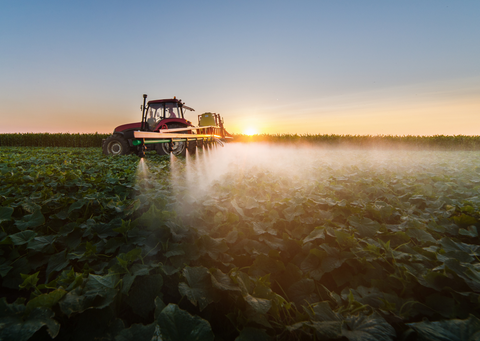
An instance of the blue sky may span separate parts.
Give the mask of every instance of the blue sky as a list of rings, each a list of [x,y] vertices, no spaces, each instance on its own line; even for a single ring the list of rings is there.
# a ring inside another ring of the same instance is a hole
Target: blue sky
[[[0,132],[111,132],[116,125],[139,120],[143,92],[153,99],[178,96],[199,113],[210,111],[223,114],[228,130],[239,134],[249,128],[268,133],[433,135],[438,134],[479,134],[480,115],[480,1],[453,2],[440,0],[404,1],[178,1],[0,1],[0,45],[2,50],[0,68]]]

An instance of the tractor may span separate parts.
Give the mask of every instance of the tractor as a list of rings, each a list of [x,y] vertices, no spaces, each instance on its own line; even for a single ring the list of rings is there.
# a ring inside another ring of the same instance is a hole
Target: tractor
[[[196,148],[206,143],[218,142],[233,137],[225,129],[223,125],[224,121],[219,114],[209,113],[198,115],[198,128],[185,118],[185,112],[195,110],[185,105],[180,99],[163,99],[147,101],[147,95],[143,94],[142,116],[141,122],[132,123],[121,125],[115,128],[112,135],[103,141],[102,149],[105,155],[123,155],[135,153],[143,157],[146,151],[155,151],[160,155],[167,155],[171,153],[177,156],[185,156],[187,151],[192,155],[196,153]]]

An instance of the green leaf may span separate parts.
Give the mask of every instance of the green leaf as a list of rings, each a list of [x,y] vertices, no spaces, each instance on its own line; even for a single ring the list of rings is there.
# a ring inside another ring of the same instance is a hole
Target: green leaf
[[[102,309],[108,306],[113,302],[118,291],[115,287],[119,280],[117,275],[111,274],[102,276],[90,274],[86,280],[85,288],[79,287],[67,293],[59,303],[62,312],[68,315],[79,312],[83,312],[89,309]]]
[[[67,214],[68,213],[69,215],[72,211],[77,210],[83,207],[88,201],[89,200],[81,199],[73,203],[69,206]]]
[[[132,308],[134,312],[143,318],[146,319],[151,311],[155,308],[155,300],[157,296],[161,296],[161,291],[163,284],[163,277],[159,274],[154,275],[138,276],[136,279],[125,300]]]
[[[29,249],[40,252],[46,247],[52,244],[56,240],[56,236],[54,235],[51,235],[47,236],[40,236],[36,237],[28,243],[27,249]]]
[[[26,311],[27,313],[38,307],[52,308],[67,292],[64,290],[60,288],[52,291],[48,293],[40,295],[34,298],[29,301],[28,302],[26,306]]]
[[[251,327],[246,327],[241,330],[240,335],[234,340],[237,341],[267,341],[271,340],[270,336],[266,333],[264,329],[260,329]]]
[[[218,239],[212,238],[208,235],[204,235],[198,239],[197,244],[199,248],[199,254],[208,254],[212,259],[217,260],[222,259],[218,257],[221,257],[229,248],[226,243],[223,239]]]
[[[427,305],[432,309],[439,313],[446,318],[454,318],[456,315],[455,304],[455,300],[451,297],[446,296],[438,293],[433,294],[428,296],[425,301]]]
[[[214,340],[214,335],[211,329],[209,322],[197,316],[192,316],[187,311],[181,310],[176,304],[170,304],[163,309],[158,318],[158,322],[163,341],[210,341]]]
[[[288,290],[288,295],[289,299],[295,303],[298,308],[303,305],[308,305],[318,301],[319,298],[317,294],[314,279],[304,278],[290,286]]]
[[[158,319],[160,315],[160,314],[166,306],[162,299],[160,297],[156,297],[154,302],[155,304],[155,310],[154,314],[155,320],[159,320]]]
[[[0,258],[0,275],[1,277],[5,277],[13,267],[8,264],[10,263],[4,262],[6,261],[2,258]]]
[[[66,250],[65,250],[50,256],[49,262],[48,263],[46,273],[48,277],[52,272],[57,271],[61,271],[65,269],[69,264],[69,261],[66,256]]]
[[[423,230],[415,228],[409,228],[406,233],[409,237],[417,239],[420,242],[430,242],[435,243],[436,241],[431,234]]]
[[[457,319],[429,322],[409,323],[408,326],[417,332],[417,341],[428,341],[432,340],[439,341],[447,341],[480,340],[480,320],[471,314],[468,319],[463,320]]]
[[[179,283],[179,291],[182,296],[186,296],[190,301],[193,304],[200,307],[200,310],[202,310],[211,303],[214,302],[215,297],[211,282],[211,276],[206,267],[187,267],[183,270],[183,274],[187,281],[187,283],[183,282]]]
[[[453,218],[456,224],[464,228],[468,226],[477,224],[478,220],[473,217],[462,213],[460,216],[454,216]]]
[[[122,330],[115,338],[115,341],[152,341],[157,328],[159,330],[157,323],[152,323],[148,325],[138,324],[134,324],[127,329]]]
[[[41,211],[38,207],[32,214],[26,215],[20,220],[17,220],[15,223],[18,229],[23,230],[34,228],[35,228],[44,224],[45,222],[45,218],[41,212]]]
[[[85,287],[85,294],[93,294],[102,296],[108,291],[115,288],[118,281],[118,275],[110,274],[103,276],[93,274],[89,274],[87,283]]]
[[[223,291],[236,291],[240,292],[241,290],[238,285],[237,285],[233,282],[228,274],[224,274],[221,270],[217,269],[212,269],[210,270],[211,276],[211,280],[212,286],[216,289]]]
[[[22,279],[24,280],[22,284],[18,286],[22,289],[27,289],[27,290],[31,289],[35,289],[38,281],[39,280],[38,277],[39,272],[37,272],[31,275],[29,275],[21,274]]]
[[[361,315],[348,317],[342,327],[342,335],[350,341],[392,341],[396,336],[395,329],[378,314],[375,313],[369,316]]]
[[[272,306],[272,302],[271,300],[255,297],[251,295],[248,295],[244,297],[245,300],[253,310],[256,314],[257,313],[261,315],[264,315],[269,311]]]
[[[316,227],[303,241],[303,243],[307,243],[313,241],[317,239],[325,239],[325,229],[321,227]]]
[[[476,237],[478,237],[478,232],[476,226],[472,225],[470,226],[468,226],[467,229],[460,228],[459,230],[459,234],[475,238]]]
[[[304,307],[304,310],[309,314],[311,321],[340,321],[340,317],[332,310],[327,300],[322,302],[318,302],[307,307]]]
[[[342,321],[317,321],[315,322],[307,323],[307,325],[313,328],[316,332],[316,334],[320,340],[335,339],[339,339],[342,335]]]
[[[26,231],[18,232],[18,233],[11,235],[10,236],[11,242],[12,240],[13,245],[21,245],[26,244],[30,241],[36,236],[37,236],[37,233],[33,231],[28,230]]]
[[[380,230],[381,226],[381,224],[376,221],[372,220],[368,218],[364,217],[361,218],[356,216],[353,216],[348,218],[348,222],[354,227],[356,228],[361,238],[362,237],[374,237],[376,233]]]
[[[146,265],[140,264],[135,264],[130,268],[130,273],[125,275],[122,279],[122,288],[121,292],[125,294],[127,294],[131,287],[134,281],[137,276],[144,276],[149,274],[149,271],[150,267]],[[125,264],[127,263],[125,260]],[[126,264],[125,267],[126,269]]]
[[[276,274],[285,271],[285,266],[282,261],[270,257],[262,254],[260,254],[255,260],[249,271],[250,275],[256,277],[262,277],[268,274]]]
[[[54,313],[52,310],[43,307],[34,309],[24,317],[25,310],[25,306],[16,303],[8,304],[5,297],[0,300],[0,340],[6,340],[25,341],[31,338],[35,332],[44,326],[47,326],[47,330],[52,339],[58,335],[60,328],[60,324],[53,319]]]
[[[11,217],[14,211],[14,209],[10,207],[0,207],[0,224],[5,221],[7,221],[11,220]]]

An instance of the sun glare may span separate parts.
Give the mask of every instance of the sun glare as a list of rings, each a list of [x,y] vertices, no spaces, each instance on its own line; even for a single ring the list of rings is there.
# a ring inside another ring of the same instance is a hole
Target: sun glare
[[[249,136],[257,134],[257,131],[255,129],[251,128],[247,128],[244,133],[245,135],[249,135]]]

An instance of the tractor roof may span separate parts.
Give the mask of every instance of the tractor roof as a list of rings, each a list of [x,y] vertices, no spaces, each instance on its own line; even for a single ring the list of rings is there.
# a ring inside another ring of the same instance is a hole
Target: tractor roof
[[[172,99],[164,99],[154,100],[148,101],[148,105],[162,103],[178,103],[180,107],[184,107],[183,108],[191,111],[195,111],[194,109],[187,106],[179,99],[174,98]]]
[[[163,103],[170,102],[177,103],[181,103],[181,100],[174,98],[172,99],[166,99],[152,100],[148,101],[148,104],[155,103]]]

